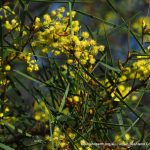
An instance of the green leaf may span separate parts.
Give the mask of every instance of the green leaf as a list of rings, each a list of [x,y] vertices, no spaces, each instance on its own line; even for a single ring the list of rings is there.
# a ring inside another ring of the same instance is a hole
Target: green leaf
[[[23,20],[26,15],[27,15],[31,21],[34,21],[34,18],[33,18],[31,13],[28,9],[28,7],[29,3],[22,0],[19,0],[19,2],[23,10],[24,10],[22,14],[23,15],[23,19],[22,17]]]
[[[119,125],[120,124],[124,124],[123,121],[121,112],[119,112],[115,115],[117,115]],[[120,129],[123,139],[126,133],[125,128],[124,126],[120,126]]]
[[[13,70],[13,71],[22,76],[28,79],[37,83],[41,83],[42,82],[38,80],[22,72],[17,70]]]
[[[4,149],[5,150],[16,150],[2,143],[0,143],[0,148]]]
[[[107,34],[109,35],[117,31],[118,31],[124,27],[126,27],[128,24],[130,22],[135,19],[135,18],[141,14],[141,12],[136,13],[134,16],[133,16],[121,24],[119,25],[115,28],[113,28],[111,32]]]
[[[126,26],[127,29],[128,27],[128,25],[127,25],[125,20],[121,15],[120,13],[113,5],[109,0],[106,0],[108,4],[114,11],[121,19],[125,24]],[[144,53],[146,53],[144,47],[143,46],[138,39],[132,30],[129,30],[129,31],[132,35],[140,47]]]
[[[2,23],[2,19],[0,17],[0,55],[3,59],[3,32]],[[2,2],[0,2],[0,8],[2,8]]]
[[[62,1],[54,0],[56,1],[52,0],[33,0],[30,2],[39,2],[52,3],[68,3],[69,1],[70,0],[66,1],[67,0]],[[72,4],[76,3],[80,3],[78,4],[83,3],[93,3],[89,0],[85,1],[76,1],[75,3],[75,0],[73,0]],[[73,8],[73,5],[72,6]]]
[[[100,18],[87,13],[83,12],[79,10],[74,10],[77,12],[83,15],[87,16],[91,18],[96,19],[103,22],[104,23],[110,26],[116,27],[116,24],[111,23]]]
[[[130,119],[128,119],[128,122],[131,124],[130,127],[125,131],[128,132],[133,128],[133,129],[138,137],[139,139],[141,136],[141,134],[139,130],[136,126],[136,125],[139,121],[139,118],[137,118],[134,122]],[[141,118],[143,116],[143,112],[140,116]]]
[[[72,6],[70,1],[69,3],[68,1],[69,9],[70,17],[69,15],[70,22],[71,34],[73,34],[72,29],[72,12],[71,14],[72,10]]]
[[[19,133],[24,134],[28,137],[32,137],[32,135],[21,130],[22,129],[17,128],[13,125],[7,122],[8,123],[4,122],[5,126],[9,127],[9,128],[18,132]]]
[[[90,77],[91,77],[91,79],[95,81],[97,83],[104,89],[105,89],[105,86],[98,81],[94,76],[94,75],[89,72],[82,64],[79,64],[83,67],[82,68],[86,74]]]
[[[115,68],[106,64],[102,62],[99,62],[99,64],[100,64],[107,68],[107,69],[112,70],[117,72],[121,72],[120,69]]]
[[[69,83],[64,94],[61,104],[59,108],[59,112],[63,112],[62,111],[66,102],[66,99],[68,95],[70,85]]]
[[[85,24],[86,28],[87,28],[88,32],[90,35],[93,40],[94,38],[94,36],[91,30],[88,25]]]

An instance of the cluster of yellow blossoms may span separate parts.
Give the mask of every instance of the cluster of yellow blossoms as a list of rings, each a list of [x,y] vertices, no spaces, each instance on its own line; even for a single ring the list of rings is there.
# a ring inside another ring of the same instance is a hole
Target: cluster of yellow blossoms
[[[111,94],[112,98],[116,101],[121,101],[119,100],[123,98],[122,97],[126,96],[131,89],[131,87],[124,84],[120,84],[120,86],[119,84],[115,90],[114,88],[114,90]],[[117,92],[117,88],[119,91],[120,92]]]
[[[9,113],[10,113],[10,109],[7,105],[1,113],[0,111],[0,126],[3,125],[8,124],[6,123],[11,123],[11,124],[15,123],[18,119],[14,116],[10,116]]]
[[[73,18],[75,17],[76,12],[74,11],[65,15],[64,16],[65,9],[63,6],[55,11],[54,9],[51,13],[51,17],[49,14],[45,14],[42,19],[41,19],[37,17],[34,24],[35,36],[31,44],[33,48],[41,51],[39,52],[45,53],[47,54],[51,52],[54,56],[57,56],[62,54],[66,54],[68,64],[74,64],[78,63],[79,60],[81,62],[80,63],[84,65],[88,63],[90,64],[94,64],[95,62],[95,57],[98,53],[100,51],[104,51],[104,46],[102,45],[98,45],[95,40],[91,39],[88,32],[84,32],[80,33],[80,25],[78,21],[76,20],[70,21],[70,15],[72,19]]]
[[[7,29],[8,32],[13,32],[11,31],[15,32],[14,31],[20,32],[22,29],[23,34],[21,35],[23,36],[27,35],[27,31],[29,31],[25,29],[29,29],[27,25],[24,29],[24,27],[21,27],[19,18],[18,17],[12,9],[8,6],[2,6],[4,7],[0,8],[0,12],[1,12],[0,18],[5,20],[3,24],[3,26],[6,30]],[[15,43],[14,44],[15,46]]]
[[[48,144],[47,143],[47,148],[48,150],[52,149],[52,140],[54,143],[55,149],[56,147],[62,149],[67,149],[68,147],[69,146],[65,136],[65,134],[63,134],[58,126],[55,126],[54,128],[53,135],[53,139],[51,136],[47,135],[45,136],[45,140],[46,140]]]
[[[7,72],[8,74],[11,69],[11,66],[8,64],[5,65],[1,57],[0,58],[0,86],[3,86],[9,84],[10,81],[7,79],[6,78]]]
[[[119,81],[116,81],[116,84],[114,80],[114,84],[111,84],[109,80],[107,78],[105,82],[104,81],[100,82],[107,87],[107,91],[111,94],[111,98],[112,97],[114,101],[120,101],[120,99],[122,100],[126,100],[126,101],[130,102],[130,101],[134,102],[134,101],[138,100],[139,95],[138,92],[133,92],[128,95],[128,94],[131,90],[132,89],[131,85],[126,82],[127,81],[127,77],[125,76],[121,76],[119,79]],[[107,96],[107,93],[106,94]],[[125,96],[125,99],[124,98]]]
[[[73,132],[71,128],[67,128],[65,133],[66,134],[62,133],[61,129],[57,126],[55,126],[53,132],[53,139],[51,136],[47,135],[45,136],[45,140],[47,143],[47,149],[50,150],[52,149],[52,141],[54,144],[54,148],[59,148],[61,150],[66,150],[70,149],[69,141],[72,140],[74,143],[75,137],[76,139],[76,134],[74,133]],[[83,139],[81,139],[81,141],[80,139],[78,143],[77,141],[74,145],[74,149],[83,150],[93,150],[88,146],[86,146],[87,142]]]
[[[79,96],[71,96],[73,97],[68,97],[68,101],[71,103],[75,103],[74,104],[78,103],[80,99]]]
[[[32,58],[32,54],[30,53],[26,54],[22,53],[19,55],[18,54],[18,58],[23,61],[26,62],[27,66],[27,71],[29,72],[38,71],[39,69],[39,67],[37,63],[37,60],[33,59]]]
[[[15,50],[11,51],[8,55],[7,57],[7,61],[16,60],[20,60],[26,63],[27,65],[27,71],[29,72],[38,71],[39,69],[39,67],[36,60],[34,59],[33,59],[32,55],[33,55],[30,51],[30,49],[27,53],[24,47],[21,51],[20,48],[22,45],[20,44],[25,44],[25,46],[29,38],[28,36],[30,36],[29,33],[29,26],[21,26],[21,23],[17,16],[16,17],[15,12],[10,9],[10,7],[6,6],[2,6],[4,7],[0,9],[2,16],[0,16],[4,21],[3,26],[7,31],[6,35],[12,34],[11,35],[12,39],[9,39],[9,43],[10,45],[11,43]],[[22,36],[18,41],[16,37],[19,36],[19,34]],[[7,66],[7,70],[9,69]],[[13,17],[12,19],[10,18]],[[17,50],[16,52],[14,51]],[[17,51],[20,50],[19,52]],[[5,59],[4,57],[3,59]],[[21,54],[18,54],[19,53]]]
[[[31,33],[32,32],[32,37],[30,37],[31,42],[31,46],[34,51],[42,55],[47,54],[51,54],[54,56],[58,56],[64,54],[65,54],[66,59],[68,64],[78,64],[79,62],[83,65],[87,64],[91,65],[95,63],[96,59],[95,58],[99,51],[104,51],[104,45],[98,45],[95,40],[91,39],[89,33],[87,32],[81,32],[80,30],[80,26],[79,21],[75,20],[74,19],[76,13],[75,11],[67,12],[65,15],[65,8],[63,7],[58,8],[57,10],[53,10],[49,16],[49,14],[45,14],[42,19],[36,17],[35,20],[32,25],[28,26],[28,25],[22,27],[20,21],[13,11],[7,6],[4,6],[4,8],[1,8],[2,14],[1,18],[5,18],[5,20],[3,24],[4,28],[8,31],[8,35],[10,32],[12,36],[22,35],[22,42],[20,43],[25,43],[24,46],[29,39],[28,35],[29,36],[31,36]],[[25,57],[24,50],[19,51],[23,54],[18,55],[15,59],[19,58],[18,59],[26,61],[27,65],[27,71],[31,72],[39,70],[39,68],[36,62],[36,60],[31,60],[31,56],[33,55],[30,49],[28,51],[29,55],[28,53]],[[19,49],[20,41],[18,41],[14,38],[10,40],[12,45],[18,50]],[[12,19],[11,18],[12,15],[14,15]],[[72,18],[72,21],[70,21],[70,18]],[[30,31],[30,27],[33,29]]]
[[[50,150],[52,149],[52,142],[53,143],[55,144],[53,145],[55,148],[59,148],[63,150],[67,150],[70,146],[70,140],[74,141],[76,137],[76,134],[70,129],[72,128],[67,128],[64,133],[63,131],[62,133],[61,129],[57,126],[55,126],[53,130],[53,132],[52,136],[51,136],[47,134],[45,136],[45,140],[47,144],[47,149],[51,149]],[[49,118],[49,111],[46,106],[44,102],[42,101],[38,102],[40,103],[35,103],[34,107],[35,113],[34,111],[34,116],[35,120],[45,123],[48,122]],[[85,139],[79,139],[81,140],[77,140],[77,143],[76,141],[74,147],[75,149],[84,150],[82,149],[89,150],[93,150],[88,146],[86,146],[87,141],[83,140]],[[78,99],[78,97],[76,96],[72,97],[75,99]],[[45,125],[46,129],[48,127],[47,124]]]
[[[8,113],[10,111],[8,107],[7,106],[4,110],[4,112],[0,112],[0,118],[3,118],[7,112]],[[0,124],[2,123],[1,121]]]
[[[49,117],[49,112],[44,102],[42,101],[38,102],[40,103],[35,103],[34,107],[35,113],[34,111],[34,116],[35,120],[43,122],[47,122]]]
[[[113,81],[114,83],[114,85],[110,83],[108,79],[106,79],[104,83],[104,81],[102,81],[102,84],[106,86],[108,90],[111,94],[111,97],[116,101],[120,101],[124,96],[125,98],[125,100],[130,100],[135,101],[138,99],[139,95],[139,93],[135,91],[128,94],[132,89],[132,85],[131,85],[130,81],[137,80],[141,81],[145,80],[149,80],[150,74],[150,46],[148,46],[146,50],[145,48],[146,54],[141,53],[141,56],[140,53],[136,56],[135,57],[136,60],[135,61],[130,64],[132,65],[123,68],[122,71],[121,75],[118,79]],[[129,96],[126,96],[127,95]]]
[[[7,29],[8,32],[12,32],[13,31],[12,35],[13,33],[14,35],[14,31],[19,32],[22,30],[22,36],[28,35],[27,34],[28,29],[27,31],[28,28],[29,30],[28,26],[24,27],[26,28],[22,27],[21,28],[20,21],[13,10],[10,10],[12,9],[8,6],[2,6],[4,7],[0,8],[0,12],[1,12],[0,18],[6,20],[5,22],[4,20],[3,26],[6,30]],[[17,44],[13,43],[15,47],[15,45]],[[13,17],[12,19],[10,18]]]
[[[130,134],[126,133],[124,136],[124,140],[120,135],[116,135],[115,138],[115,142],[123,145],[130,144],[133,142],[131,138]]]
[[[150,46],[148,46],[146,50],[145,48],[146,54],[141,53],[140,55],[140,53],[134,58],[136,59],[131,65],[131,66],[123,68],[123,72],[121,76],[122,79],[123,77],[124,81],[129,80],[136,79],[140,80],[144,80],[148,78],[150,75],[149,71],[150,73]]]
[[[39,69],[39,67],[37,63],[37,60],[33,58],[32,53],[22,52],[19,54],[15,53],[17,52],[13,52],[9,54],[8,57],[8,61],[10,61],[14,59],[15,57],[17,61],[18,60],[19,60],[26,63],[27,67],[26,68],[28,72],[38,71]]]

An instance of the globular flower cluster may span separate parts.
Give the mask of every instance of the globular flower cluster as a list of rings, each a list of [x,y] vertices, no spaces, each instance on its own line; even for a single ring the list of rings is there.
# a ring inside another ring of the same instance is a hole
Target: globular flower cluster
[[[81,32],[80,34],[80,25],[78,21],[74,19],[76,12],[72,10],[71,15],[69,12],[65,14],[64,15],[65,9],[66,8],[62,7],[55,10],[57,11],[53,10],[51,13],[51,15],[47,14],[43,15],[43,19],[41,19],[37,17],[35,20],[34,24],[35,36],[31,44],[33,48],[39,50],[41,53],[46,54],[50,53],[54,55],[54,56],[58,56],[62,54],[65,54],[67,58],[67,63],[70,64],[77,64],[79,60],[82,65],[88,64],[94,64],[95,62],[95,57],[98,53],[100,51],[104,51],[104,46],[102,45],[98,45],[95,40],[91,39],[89,33],[87,32]],[[73,20],[71,23],[70,18],[70,16]]]
[[[146,50],[146,54],[142,54],[142,53],[135,57],[136,61],[134,61],[130,67],[125,67],[122,76],[126,76],[126,79],[134,79],[143,80],[147,79],[150,75],[150,55],[149,57],[150,51],[150,46],[148,46]]]

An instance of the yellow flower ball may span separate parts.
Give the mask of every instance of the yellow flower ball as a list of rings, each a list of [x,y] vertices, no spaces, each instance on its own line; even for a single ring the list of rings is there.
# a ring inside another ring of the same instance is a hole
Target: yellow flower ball
[[[33,70],[33,68],[28,66],[27,69],[28,72],[32,72]]]
[[[66,139],[65,138],[65,136],[63,135],[59,135],[59,139],[62,140]]]
[[[73,100],[75,103],[79,102],[79,96],[75,96],[74,95]]]
[[[136,95],[132,95],[131,98],[132,101],[134,101],[138,100],[138,96]]]
[[[93,150],[89,147],[86,147],[86,150]]]
[[[11,70],[11,66],[10,65],[6,65],[5,67],[5,71],[10,71]]]
[[[82,59],[81,62],[82,65],[85,65],[87,62],[87,60]]]
[[[59,126],[58,128],[57,125],[54,129],[55,132],[60,132]]]
[[[72,103],[73,101],[73,99],[68,97],[68,101]]]
[[[46,47],[42,49],[43,54],[44,53],[48,53],[49,49]]]
[[[5,113],[9,112],[10,110],[7,106],[4,111],[5,111]]]
[[[59,13],[55,16],[58,16],[56,17],[60,19],[63,18],[63,15],[60,13]]]
[[[87,32],[82,32],[81,36],[86,39],[89,38],[89,33]]]
[[[3,113],[0,113],[0,114],[1,119],[4,115]]]
[[[79,59],[81,55],[81,52],[76,51],[74,54],[76,57],[77,58]]]
[[[35,120],[39,121],[41,118],[42,117],[38,114],[37,113],[34,117]]]
[[[59,9],[58,7],[58,12],[63,13],[65,12],[65,7],[60,7]]]
[[[39,70],[39,66],[36,64],[35,63],[34,70],[34,71],[38,71]]]
[[[50,21],[51,19],[49,15],[47,14],[46,13],[43,17],[46,21]]]
[[[71,139],[74,139],[75,138],[75,134],[70,132],[69,134],[68,134]]]
[[[92,58],[89,60],[90,64],[94,64],[96,62],[95,58]]]
[[[47,141],[51,141],[51,137],[49,135],[45,135],[44,139]]]
[[[68,59],[67,62],[68,64],[72,64],[73,62],[73,60],[72,59]]]
[[[75,11],[71,11],[71,15],[73,19],[74,18],[76,14],[76,12]],[[70,16],[70,12],[67,12],[67,16]]]
[[[91,40],[89,41],[91,46],[95,46],[96,45],[96,41],[95,40]]]
[[[8,30],[12,30],[12,25],[8,22],[10,21],[6,21],[4,25],[4,27]]]
[[[61,142],[60,145],[61,148],[63,148],[67,145],[66,144],[65,142]]]
[[[57,13],[54,9],[52,12],[51,10],[51,15],[54,16],[56,16]]]
[[[100,51],[104,51],[105,47],[104,45],[100,45],[99,48]]]
[[[125,85],[122,85],[122,84],[118,86],[119,89],[121,93],[125,90]]]
[[[119,135],[116,135],[115,138],[116,143],[117,142],[121,142],[122,141]]]
[[[53,135],[54,137],[58,137],[59,136],[59,132],[55,131],[54,130]]]
[[[86,145],[87,143],[84,139],[80,141],[81,146],[82,145]]]
[[[127,132],[125,135],[125,140],[128,141],[132,138],[131,137]]]

